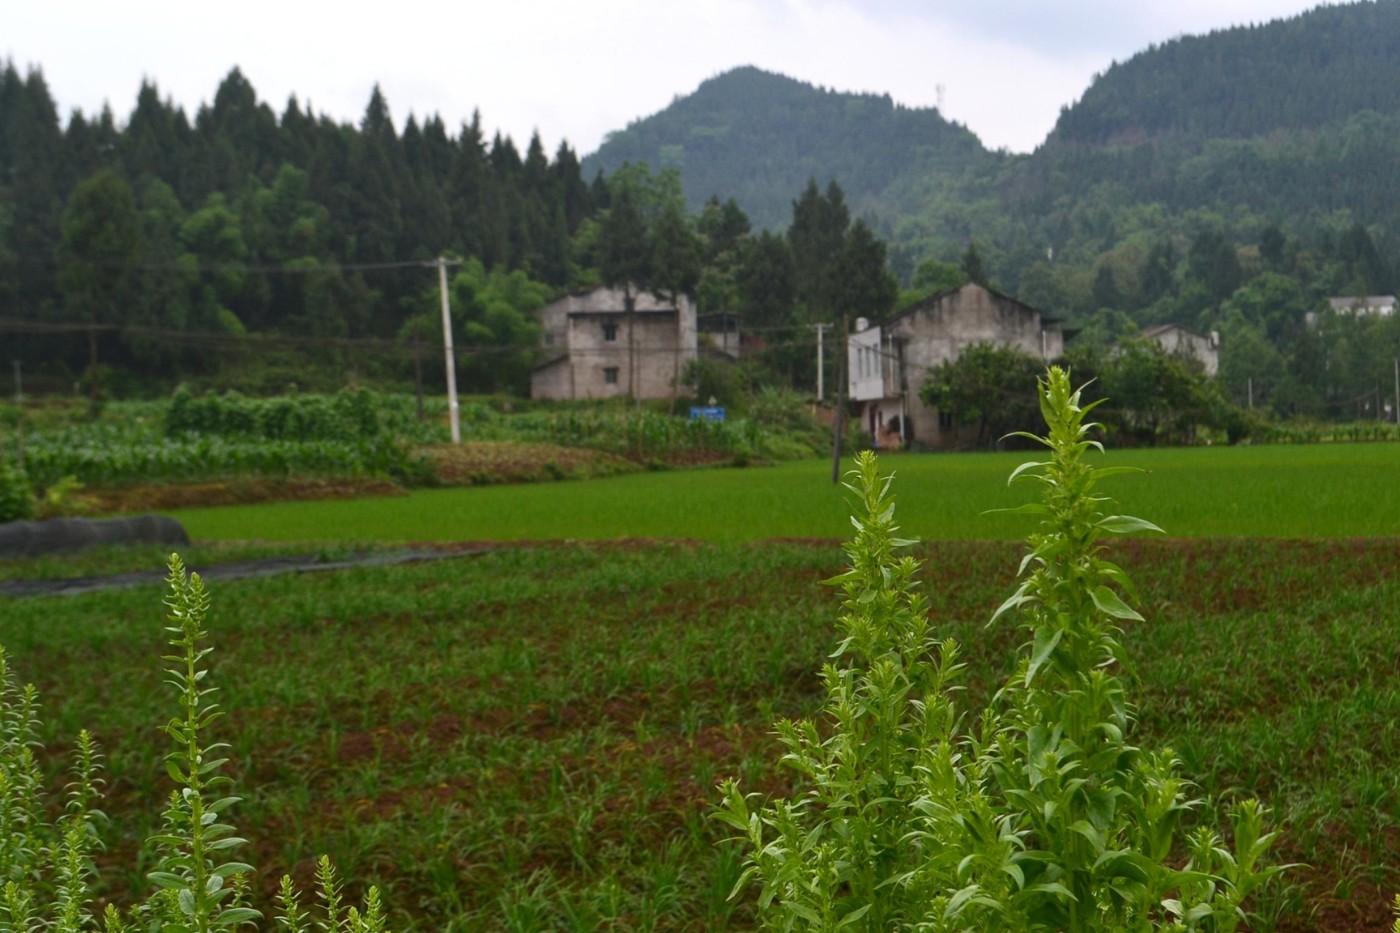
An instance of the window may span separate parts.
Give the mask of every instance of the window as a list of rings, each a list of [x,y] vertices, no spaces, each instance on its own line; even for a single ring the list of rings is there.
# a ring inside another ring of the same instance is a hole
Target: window
[[[613,323],[606,323],[602,325],[603,333],[603,340],[611,342],[617,339],[618,326]]]
[[[603,371],[605,383],[609,385],[616,385],[619,381],[619,367],[605,367]]]
[[[946,431],[954,428],[954,421],[953,412],[939,409],[938,414],[938,421],[940,430]]]

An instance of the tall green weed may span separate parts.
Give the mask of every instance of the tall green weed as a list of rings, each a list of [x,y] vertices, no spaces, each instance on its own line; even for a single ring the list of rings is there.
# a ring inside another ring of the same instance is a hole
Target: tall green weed
[[[1127,574],[1103,555],[1104,536],[1157,529],[1145,520],[1114,514],[1096,484],[1119,470],[1093,467],[1092,425],[1065,371],[1053,367],[1041,384],[1040,405],[1049,430],[1044,437],[1025,435],[1048,449],[1048,458],[1022,464],[1010,477],[1040,483],[1043,499],[1017,510],[1041,518],[1020,566],[1020,585],[993,615],[992,623],[1015,620],[1027,635],[1013,675],[974,718],[957,705],[962,667],[956,642],[937,638],[926,599],[914,586],[919,562],[898,552],[912,543],[897,537],[890,477],[881,477],[874,455],[861,454],[849,485],[861,504],[846,572],[831,581],[843,590],[839,645],[822,671],[827,695],[822,721],[778,722],[783,764],[807,787],[795,797],[759,804],[733,781],[724,782],[716,817],[736,830],[748,849],[746,869],[734,893],[756,881],[764,927],[787,930],[1230,931],[1241,922],[1249,895],[1282,868],[1262,864],[1274,836],[1264,831],[1264,809],[1252,799],[1234,806],[1229,843],[1205,826],[1184,834],[1181,821],[1198,803],[1170,750],[1143,750],[1130,741],[1135,717],[1123,683],[1122,624],[1141,621]]]
[[[107,933],[135,933],[138,929],[170,933],[207,933],[252,925],[265,916],[249,904],[249,883],[255,868],[232,857],[245,843],[229,820],[229,811],[241,799],[229,793],[231,779],[221,773],[227,744],[207,740],[210,728],[222,715],[208,680],[208,631],[203,627],[210,600],[199,574],[187,574],[179,557],[171,554],[166,596],[168,645],[166,680],[177,696],[178,713],[163,728],[174,744],[164,761],[175,788],[168,797],[161,830],[147,841],[157,860],[146,876],[154,891],[125,913],[108,904],[100,919]],[[107,818],[96,806],[101,796],[100,754],[86,729],[76,739],[71,775],[61,808],[52,807],[45,794],[47,780],[36,755],[41,719],[34,685],[20,685],[0,649],[0,892],[0,930],[75,933],[97,927],[92,888],[98,874],[93,856],[101,847],[101,830]],[[362,908],[345,905],[333,865],[323,857],[317,869],[316,909],[303,909],[302,896],[287,876],[282,879],[275,925],[294,933],[312,930],[364,933],[386,929],[378,893],[371,887]]]

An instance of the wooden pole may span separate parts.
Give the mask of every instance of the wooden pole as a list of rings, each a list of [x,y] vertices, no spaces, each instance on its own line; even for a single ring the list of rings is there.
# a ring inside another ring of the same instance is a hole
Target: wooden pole
[[[97,331],[96,327],[88,327],[89,357],[90,401],[94,406],[98,403],[99,393]]]

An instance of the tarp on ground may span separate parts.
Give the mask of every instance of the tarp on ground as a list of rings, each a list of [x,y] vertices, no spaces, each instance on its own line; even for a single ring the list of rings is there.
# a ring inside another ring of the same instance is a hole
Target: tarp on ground
[[[43,521],[19,521],[0,524],[0,558],[26,557],[74,551],[101,546],[145,544],[189,545],[189,538],[182,524],[174,518],[149,513],[131,517],[102,519],[66,518]]]

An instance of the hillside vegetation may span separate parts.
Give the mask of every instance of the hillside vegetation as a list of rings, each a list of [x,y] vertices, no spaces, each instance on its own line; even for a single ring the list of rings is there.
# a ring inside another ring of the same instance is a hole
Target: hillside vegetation
[[[858,215],[898,216],[891,190],[925,178],[942,187],[953,185],[969,171],[982,172],[999,162],[966,127],[945,120],[936,109],[903,107],[887,95],[842,93],[751,67],[740,67],[709,79],[664,110],[610,134],[601,148],[583,161],[585,174],[600,170],[611,173],[627,163],[646,163],[654,169],[678,168],[690,208],[697,209],[711,196],[734,197],[758,227],[782,227],[789,219],[793,195],[811,178],[837,178]]]

